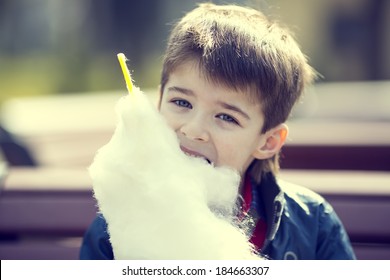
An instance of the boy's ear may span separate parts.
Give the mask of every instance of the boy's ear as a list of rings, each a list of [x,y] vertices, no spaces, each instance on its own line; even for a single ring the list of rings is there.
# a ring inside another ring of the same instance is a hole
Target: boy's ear
[[[288,126],[283,123],[271,129],[264,134],[261,138],[258,146],[256,150],[254,151],[253,156],[257,159],[266,159],[270,158],[279,152],[286,140],[288,133]]]

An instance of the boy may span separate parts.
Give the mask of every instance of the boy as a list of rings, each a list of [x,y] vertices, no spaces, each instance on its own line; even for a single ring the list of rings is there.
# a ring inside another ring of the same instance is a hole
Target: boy
[[[316,194],[303,188],[278,181],[276,177],[278,169],[278,154],[287,137],[288,129],[285,123],[293,106],[299,98],[306,85],[312,81],[315,75],[292,37],[283,29],[271,22],[259,12],[252,9],[229,5],[201,4],[181,20],[173,29],[169,40],[163,65],[158,110],[176,134],[182,151],[188,155],[204,158],[215,166],[227,166],[237,171],[241,177],[240,193],[242,198],[242,208],[255,222],[252,228],[250,241],[259,253],[273,259],[355,259],[347,234],[340,221],[329,204]],[[81,259],[113,259],[113,254],[104,218],[99,215],[86,233],[81,250]]]

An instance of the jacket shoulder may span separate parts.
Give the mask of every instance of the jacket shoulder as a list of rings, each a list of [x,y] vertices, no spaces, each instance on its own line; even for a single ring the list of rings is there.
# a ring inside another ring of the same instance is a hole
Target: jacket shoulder
[[[286,199],[286,203],[294,203],[298,205],[303,209],[307,209],[309,207],[317,207],[323,205],[329,211],[333,210],[329,203],[325,199],[324,197],[312,190],[306,187],[278,179],[278,184],[281,189],[284,193]]]
[[[308,236],[316,236],[312,241],[306,240],[308,244],[311,244],[314,255],[310,256],[316,259],[354,259],[355,257],[353,250],[350,243],[349,238],[341,221],[331,205],[326,199],[319,194],[305,187],[278,179],[278,184],[284,193],[285,201],[284,215],[288,224],[290,224],[289,231],[291,233],[291,227],[298,226],[295,230],[301,233],[306,232]]]

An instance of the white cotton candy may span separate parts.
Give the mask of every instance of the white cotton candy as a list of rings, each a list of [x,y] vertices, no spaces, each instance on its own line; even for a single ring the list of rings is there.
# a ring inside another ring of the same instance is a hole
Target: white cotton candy
[[[106,219],[115,259],[250,259],[257,258],[246,235],[233,224],[233,216],[240,178],[236,172],[227,168],[213,167],[204,160],[187,156],[180,150],[177,137],[154,107],[139,89],[134,88],[133,93],[122,98],[117,104],[118,124],[111,141],[100,149],[89,169],[93,184],[94,195],[97,200],[99,209]]]

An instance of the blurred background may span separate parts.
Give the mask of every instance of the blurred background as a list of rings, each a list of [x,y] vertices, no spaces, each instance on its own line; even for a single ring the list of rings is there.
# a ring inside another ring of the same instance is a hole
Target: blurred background
[[[126,92],[125,83],[116,56],[120,51],[126,54],[134,82],[155,101],[166,40],[173,23],[201,1],[153,0],[0,0],[0,259],[77,259],[82,236],[97,211],[87,170],[97,150],[110,139],[116,124],[114,109],[115,103]],[[390,223],[386,214],[390,212],[390,0],[237,0],[233,1],[209,1],[221,4],[234,3],[258,8],[273,19],[281,22],[292,31],[311,64],[322,76],[308,92],[292,114],[288,141],[282,151],[281,164],[285,178],[314,189],[326,197],[336,209],[347,229],[359,258],[368,259],[390,259]]]
[[[129,59],[134,78],[137,84],[143,88],[156,88],[159,82],[161,58],[169,31],[173,22],[195,6],[198,1],[150,0],[139,1],[123,0],[70,0],[66,1],[52,0],[0,0],[0,103],[12,97],[80,93],[121,89],[123,85],[115,55],[119,52],[124,52]],[[235,3],[248,5],[262,10],[269,16],[286,24],[294,33],[304,52],[309,56],[311,64],[325,77],[319,82],[383,80],[390,79],[390,2],[385,0],[293,0],[213,1],[217,3]]]

